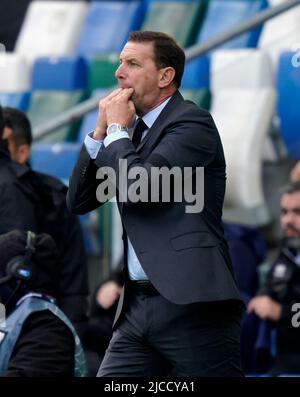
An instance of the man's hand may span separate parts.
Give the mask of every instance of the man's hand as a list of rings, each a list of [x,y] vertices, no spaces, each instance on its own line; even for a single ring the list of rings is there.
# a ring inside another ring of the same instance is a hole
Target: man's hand
[[[132,88],[124,88],[114,96],[110,98],[105,107],[106,109],[106,117],[107,125],[110,125],[112,123],[117,123],[123,126],[128,126],[132,120],[132,118],[135,112],[135,108],[133,103],[131,99],[130,99],[134,91]]]
[[[107,310],[108,309],[113,305],[120,296],[121,294],[122,289],[116,282],[112,281],[108,281],[101,286],[97,293],[96,299],[98,304],[103,308]]]
[[[268,296],[264,295],[266,296],[258,296],[252,299],[249,303],[247,309],[248,313],[253,313],[253,312],[262,319],[267,320],[271,320],[276,322],[280,320],[282,308],[280,304],[275,301]]]
[[[99,140],[103,140],[105,138],[106,134],[107,124],[106,111],[106,107],[109,101],[121,92],[122,90],[120,87],[112,92],[106,97],[100,100],[99,105],[99,109],[96,127],[93,134],[93,139]]]

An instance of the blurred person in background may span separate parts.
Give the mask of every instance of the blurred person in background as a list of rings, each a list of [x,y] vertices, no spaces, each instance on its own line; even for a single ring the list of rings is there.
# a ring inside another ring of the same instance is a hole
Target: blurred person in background
[[[36,235],[29,231],[14,230],[5,234],[0,235],[0,299],[6,310],[6,319],[0,323],[0,376],[5,377],[63,377],[84,376],[86,371],[83,351],[78,337],[72,325],[63,312],[59,310],[55,302],[59,287],[59,264],[57,247],[50,235],[44,234]]]
[[[32,186],[26,181],[21,180],[17,169],[14,162],[10,158],[8,147],[8,143],[6,139],[2,139],[4,130],[4,120],[1,105],[0,107],[0,234],[16,229],[38,231],[38,227],[36,215],[36,208],[31,198],[32,196]]]
[[[30,122],[25,114],[16,108],[3,107],[4,128],[3,137],[6,142],[8,149],[20,186],[30,186],[30,201],[34,207],[37,220],[37,231],[49,233],[55,241],[58,247],[60,260],[60,292],[57,302],[59,306],[73,323],[79,335],[83,337],[87,324],[87,310],[88,282],[86,257],[82,233],[78,218],[69,212],[66,205],[66,197],[67,187],[58,179],[49,175],[34,171],[30,167],[29,162],[32,140],[32,134]]]
[[[276,328],[276,355],[275,360],[269,372],[273,375],[284,374],[300,374],[300,327],[299,315],[297,318],[297,312],[300,308],[293,305],[300,302],[300,181],[292,182],[285,188],[281,198],[281,225],[283,236],[277,258],[266,276],[264,283],[257,296],[252,299],[248,305],[248,313],[254,313],[261,319],[269,322]]]
[[[120,263],[107,279],[103,280],[95,289],[91,297],[91,304],[88,328],[82,341],[84,346],[90,374],[92,376],[96,375],[107,348],[113,332],[113,321],[116,313],[118,302],[122,292],[122,288],[124,284],[124,277]]]

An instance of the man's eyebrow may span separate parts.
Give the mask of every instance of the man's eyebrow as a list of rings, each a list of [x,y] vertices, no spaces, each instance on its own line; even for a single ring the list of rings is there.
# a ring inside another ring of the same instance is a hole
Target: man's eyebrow
[[[127,61],[131,61],[131,62],[133,61],[139,63],[141,63],[141,61],[134,57],[127,56],[129,57],[120,57],[120,62],[123,60]]]
[[[296,207],[292,208],[281,207],[281,211],[284,212],[282,211],[288,212],[286,211],[296,212],[300,212],[300,207]]]

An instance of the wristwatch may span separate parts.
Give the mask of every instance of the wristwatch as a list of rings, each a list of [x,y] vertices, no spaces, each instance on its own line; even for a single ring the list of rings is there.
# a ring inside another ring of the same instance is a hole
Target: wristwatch
[[[117,132],[124,131],[128,132],[128,128],[127,127],[117,123],[111,123],[107,128],[106,132],[107,134],[108,135]]]

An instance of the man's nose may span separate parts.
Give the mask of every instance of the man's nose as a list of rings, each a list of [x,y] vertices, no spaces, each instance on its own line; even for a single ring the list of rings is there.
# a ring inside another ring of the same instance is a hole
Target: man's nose
[[[115,77],[118,79],[124,77],[124,74],[123,67],[124,66],[120,65],[119,66],[115,72]]]

